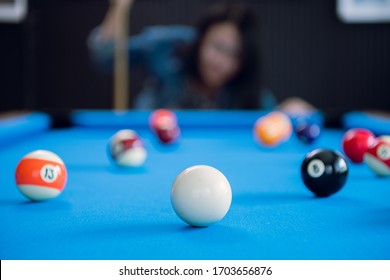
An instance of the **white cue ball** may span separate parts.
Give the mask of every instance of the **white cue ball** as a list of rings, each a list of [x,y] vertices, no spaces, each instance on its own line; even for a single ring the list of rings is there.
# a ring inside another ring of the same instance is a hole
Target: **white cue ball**
[[[230,207],[232,199],[232,193],[230,185],[226,177],[218,170],[210,166],[202,165],[197,165],[188,168],[183,171],[176,177],[171,190],[171,202],[174,210],[179,217],[185,222],[192,226],[201,227],[205,227],[222,219],[227,213]]]

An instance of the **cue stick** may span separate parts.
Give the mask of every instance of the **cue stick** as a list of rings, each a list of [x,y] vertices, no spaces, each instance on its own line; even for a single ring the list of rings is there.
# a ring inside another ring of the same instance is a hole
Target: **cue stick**
[[[129,61],[128,40],[129,30],[130,14],[131,8],[133,4],[134,0],[130,0],[129,7],[128,11],[123,11],[125,14],[122,16],[117,16],[115,19],[115,38],[114,61],[114,65],[113,98],[113,104],[114,110],[125,110],[129,108],[130,97],[129,86]]]

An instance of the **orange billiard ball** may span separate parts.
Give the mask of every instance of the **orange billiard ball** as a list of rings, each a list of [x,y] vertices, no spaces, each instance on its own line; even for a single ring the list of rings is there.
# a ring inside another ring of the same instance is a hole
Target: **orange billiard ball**
[[[374,144],[370,146],[364,155],[364,160],[371,169],[379,176],[385,177],[386,176],[390,176],[390,136],[381,136],[375,140]]]
[[[253,133],[256,140],[260,143],[266,146],[275,146],[289,139],[292,133],[292,124],[290,119],[284,112],[274,111],[258,119],[255,124],[253,129]]]
[[[22,194],[32,201],[41,201],[51,199],[58,196],[63,190],[66,184],[67,178],[67,172],[66,167],[62,159],[54,153],[46,150],[36,150],[25,155],[18,164],[15,173],[15,179],[17,187]]]

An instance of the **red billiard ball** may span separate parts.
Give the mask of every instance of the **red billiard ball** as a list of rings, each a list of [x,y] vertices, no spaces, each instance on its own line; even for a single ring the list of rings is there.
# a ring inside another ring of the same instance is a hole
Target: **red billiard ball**
[[[138,167],[142,165],[146,159],[147,153],[142,141],[136,132],[128,129],[124,129],[119,131],[112,136],[109,142],[108,151],[110,156],[112,160],[120,166]]]
[[[379,176],[390,176],[390,136],[383,136],[376,139],[375,143],[368,149],[364,155],[364,160],[371,169]]]
[[[374,144],[375,140],[375,135],[367,129],[357,128],[355,129],[351,129],[346,132],[343,137],[342,143],[342,147],[345,154],[351,161],[355,163],[359,163],[363,162],[363,158],[364,154],[370,146]]]
[[[157,109],[151,114],[149,119],[149,123],[151,130],[155,131],[157,128],[164,127],[174,127],[178,125],[177,117],[175,113],[173,111],[166,109]]]
[[[166,109],[158,109],[152,113],[149,120],[149,124],[151,129],[162,143],[167,144],[172,143],[176,141],[180,135],[180,128],[178,124],[177,118],[175,113],[170,110]]]
[[[59,195],[64,189],[67,179],[67,171],[64,163],[60,157],[52,152],[44,150],[36,150],[24,156],[18,164],[15,173],[15,179],[17,187],[22,194],[33,201],[41,201],[51,199]]]

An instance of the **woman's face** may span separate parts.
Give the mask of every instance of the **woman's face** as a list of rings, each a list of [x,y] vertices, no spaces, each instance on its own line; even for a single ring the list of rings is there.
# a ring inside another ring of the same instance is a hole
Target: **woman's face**
[[[204,83],[208,86],[216,88],[224,86],[228,82],[236,75],[240,68],[241,64],[241,56],[242,46],[240,34],[236,26],[231,23],[227,22],[215,24],[207,31],[200,46],[199,61],[199,71]]]

